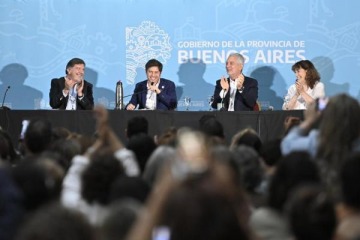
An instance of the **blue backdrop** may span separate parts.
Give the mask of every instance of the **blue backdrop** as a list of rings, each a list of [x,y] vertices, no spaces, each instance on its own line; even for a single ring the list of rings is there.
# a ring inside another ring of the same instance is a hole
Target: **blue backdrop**
[[[49,97],[50,79],[64,75],[66,62],[73,57],[83,58],[87,65],[85,79],[94,84],[94,100],[110,109],[114,108],[115,86],[118,80],[124,81],[124,95],[132,94],[135,83],[145,79],[144,64],[151,58],[156,58],[165,64],[162,77],[173,80],[177,86],[179,104],[178,110],[184,110],[184,96],[191,98],[190,110],[209,110],[209,98],[213,93],[215,81],[225,74],[225,61],[229,53],[240,52],[247,58],[244,70],[245,75],[255,77],[259,82],[259,98],[265,110],[269,105],[280,110],[286,89],[296,80],[290,66],[299,59],[308,59],[314,62],[326,87],[326,94],[330,96],[340,92],[346,92],[359,99],[360,83],[360,21],[358,13],[360,2],[351,0],[306,0],[300,1],[278,0],[80,0],[2,0],[0,4],[0,93],[1,101],[7,87],[10,86],[5,102],[7,106],[13,109],[49,109]]]

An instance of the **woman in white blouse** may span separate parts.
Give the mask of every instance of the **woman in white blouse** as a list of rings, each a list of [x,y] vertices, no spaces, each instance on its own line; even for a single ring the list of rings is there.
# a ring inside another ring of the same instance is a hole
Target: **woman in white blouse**
[[[311,61],[307,60],[302,60],[297,62],[292,66],[292,70],[296,74],[296,79],[295,83],[291,85],[284,99],[284,103],[282,107],[283,110],[298,110],[307,109],[307,106],[317,98],[320,98],[325,96],[324,84],[320,82],[320,76],[318,72]]]

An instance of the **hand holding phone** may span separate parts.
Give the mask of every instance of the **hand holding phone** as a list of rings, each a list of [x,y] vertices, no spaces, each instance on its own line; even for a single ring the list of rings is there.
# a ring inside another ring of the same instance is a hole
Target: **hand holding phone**
[[[326,107],[328,102],[328,98],[324,97],[320,98],[317,98],[316,101],[316,109],[319,111],[323,111]]]
[[[22,126],[20,136],[20,140],[23,140],[24,139],[27,128],[30,122],[29,120],[23,120],[22,122]]]

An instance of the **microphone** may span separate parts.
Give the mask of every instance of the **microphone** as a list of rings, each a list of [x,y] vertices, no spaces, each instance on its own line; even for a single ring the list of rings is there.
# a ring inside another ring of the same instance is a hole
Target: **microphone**
[[[132,97],[133,95],[137,95],[148,91],[148,89],[147,89],[140,91],[132,93],[133,94],[126,95],[122,98]],[[150,85],[153,86],[154,84],[154,82],[151,82]]]
[[[140,91],[127,95],[126,95],[122,98],[132,97],[130,96],[136,95],[147,92],[149,90],[147,89]]]
[[[135,96],[143,93],[147,93],[149,89],[147,88],[141,91],[135,92],[131,94],[123,96],[123,99],[129,97]],[[153,82],[151,82],[150,84],[152,87],[155,83]],[[126,104],[125,109],[128,107],[126,106],[130,103]]]
[[[4,106],[5,101],[7,94],[7,93],[10,88],[10,86],[8,86],[5,91],[4,96],[2,101],[2,105],[1,105],[0,109],[6,110],[10,110],[10,108],[6,106]]]

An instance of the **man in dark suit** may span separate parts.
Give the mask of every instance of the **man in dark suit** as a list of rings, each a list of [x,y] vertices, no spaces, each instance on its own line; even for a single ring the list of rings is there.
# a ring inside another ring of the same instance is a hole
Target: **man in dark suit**
[[[253,111],[255,105],[258,97],[258,84],[257,80],[249,77],[244,76],[242,72],[244,64],[244,57],[238,53],[234,53],[230,54],[226,62],[226,70],[229,76],[228,78],[223,77],[219,80],[217,80],[213,96],[214,98],[212,105],[213,108],[216,109],[228,111]]]
[[[141,82],[137,83],[135,87],[134,92],[130,101],[125,108],[128,110],[134,110],[137,106],[138,109],[161,110],[174,110],[177,106],[177,100],[175,88],[175,84],[171,81],[163,78],[160,78],[163,66],[162,63],[155,59],[151,59],[146,63],[145,68],[147,79]]]
[[[84,80],[85,62],[81,59],[77,58],[73,58],[67,63],[65,71],[66,75],[65,77],[55,78],[51,80],[51,87],[49,95],[50,99],[50,106],[54,109],[77,110],[89,110],[93,109],[94,105],[93,92],[92,88],[93,88],[92,84]]]

